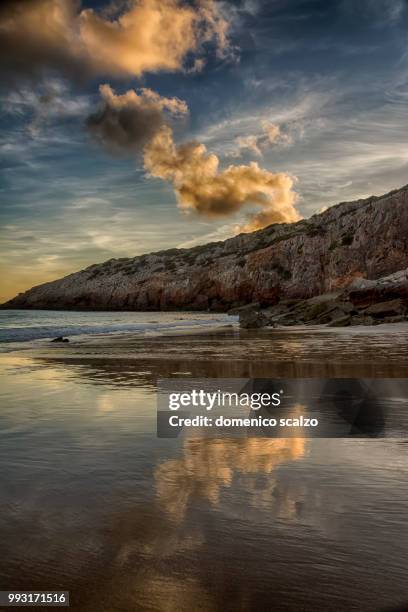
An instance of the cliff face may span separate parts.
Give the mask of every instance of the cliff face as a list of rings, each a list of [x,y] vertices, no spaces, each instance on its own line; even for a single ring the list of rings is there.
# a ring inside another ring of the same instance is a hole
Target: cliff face
[[[115,259],[92,266],[58,280],[35,287],[9,301],[4,307],[13,308],[30,308],[126,310],[167,310],[172,309],[209,310],[225,310],[253,302],[266,306],[274,304],[282,298],[305,298],[346,288],[357,278],[377,279],[408,267],[408,186],[383,196],[339,204],[322,213],[296,223],[274,225],[250,234],[242,234],[228,240],[188,249],[174,249],[131,258]]]

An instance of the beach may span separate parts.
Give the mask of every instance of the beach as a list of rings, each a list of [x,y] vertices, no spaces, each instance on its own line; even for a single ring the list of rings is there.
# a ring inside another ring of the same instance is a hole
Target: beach
[[[332,330],[320,329],[288,329],[240,330],[234,323],[199,330],[166,331],[158,335],[128,333],[80,335],[63,344],[41,339],[10,345],[0,356],[1,388],[1,458],[2,469],[0,535],[3,545],[0,581],[16,589],[69,590],[73,610],[136,610],[173,611],[197,609],[197,600],[201,610],[272,609],[279,610],[388,610],[407,602],[406,567],[408,536],[406,521],[406,441],[399,439],[325,439],[201,438],[161,439],[156,437],[156,387],[158,377],[358,377],[403,378],[408,373],[408,325]]]
[[[69,343],[51,342],[52,338],[0,344],[0,352],[10,352],[14,355],[46,362],[59,362],[73,365],[95,360],[95,367],[103,368],[103,362],[119,368],[122,361],[135,366],[136,371],[148,372],[151,380],[177,375],[227,378],[232,377],[334,377],[388,377],[393,378],[406,377],[408,373],[408,323],[334,328],[323,326],[297,326],[252,330],[240,329],[235,318],[217,314],[213,319],[207,314],[204,323],[199,320],[189,321],[184,312],[179,317],[187,319],[188,325],[160,328],[155,332],[156,320],[168,313],[149,313],[152,322],[149,329],[135,332],[94,333],[69,336]],[[127,369],[131,375],[133,367]]]
[[[408,612],[408,148],[408,0],[360,1],[246,0],[3,0],[0,5],[0,103],[0,216],[4,233],[0,240],[0,610],[57,607],[86,612]]]

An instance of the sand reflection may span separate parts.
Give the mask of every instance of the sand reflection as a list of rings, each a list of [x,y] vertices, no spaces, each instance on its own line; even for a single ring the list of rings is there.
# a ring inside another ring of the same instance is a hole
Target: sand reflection
[[[159,464],[155,471],[155,480],[158,502],[162,510],[171,516],[173,520],[180,521],[184,518],[189,502],[194,498],[208,501],[211,505],[218,505],[222,489],[231,485],[236,474],[252,475],[257,474],[271,474],[278,465],[284,462],[298,460],[304,456],[307,441],[301,438],[279,439],[251,438],[228,438],[222,439],[200,438],[185,438],[181,458],[167,460]]]

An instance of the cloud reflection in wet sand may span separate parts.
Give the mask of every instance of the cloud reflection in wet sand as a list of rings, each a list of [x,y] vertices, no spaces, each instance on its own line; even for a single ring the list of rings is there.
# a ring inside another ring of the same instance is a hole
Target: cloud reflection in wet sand
[[[155,479],[157,496],[160,507],[176,521],[183,521],[190,498],[196,497],[209,502],[213,505],[218,505],[222,489],[231,485],[235,474],[252,475],[258,473],[271,474],[276,466],[284,462],[300,459],[304,456],[306,440],[298,438],[280,439],[246,438],[235,438],[216,439],[208,438],[185,438],[183,446],[183,452],[180,458],[167,460],[158,464],[155,473]]]

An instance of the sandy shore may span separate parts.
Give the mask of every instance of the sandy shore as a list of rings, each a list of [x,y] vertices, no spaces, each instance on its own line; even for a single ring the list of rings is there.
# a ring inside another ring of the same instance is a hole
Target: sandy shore
[[[360,609],[362,591],[372,597],[364,610],[374,610],[377,601],[385,610],[390,602],[406,596],[406,484],[407,480],[406,441],[399,439],[360,439],[178,438],[157,438],[157,379],[179,377],[216,378],[408,377],[408,327],[394,326],[351,329],[297,328],[242,330],[236,327],[159,336],[128,334],[75,336],[66,345],[43,340],[27,343],[0,355],[2,506],[0,533],[3,552],[0,573],[2,584],[20,590],[69,589],[72,609],[84,612],[99,610],[168,610],[169,595],[174,599],[172,610],[193,610],[197,601],[210,601],[216,586],[218,599],[205,610],[225,610],[225,602],[231,601],[231,584],[237,595],[230,609],[240,609],[254,592],[251,609],[271,609],[271,591],[279,609],[304,609],[306,592],[309,611],[333,609],[333,598],[341,609]],[[396,398],[400,388],[399,380],[386,380],[384,385]],[[398,401],[395,409],[404,411],[404,401]],[[393,569],[383,581],[384,567]]]
[[[139,370],[146,370],[158,377],[173,376],[180,372],[195,376],[254,377],[284,376],[291,377],[362,377],[408,377],[408,323],[365,327],[329,328],[322,326],[303,326],[254,330],[244,330],[234,325],[209,329],[169,332],[158,335],[139,335],[131,333],[115,334],[100,334],[72,337],[69,343],[55,343],[44,340],[8,345],[6,349],[16,357],[64,362],[96,362],[108,364],[131,363]]]

